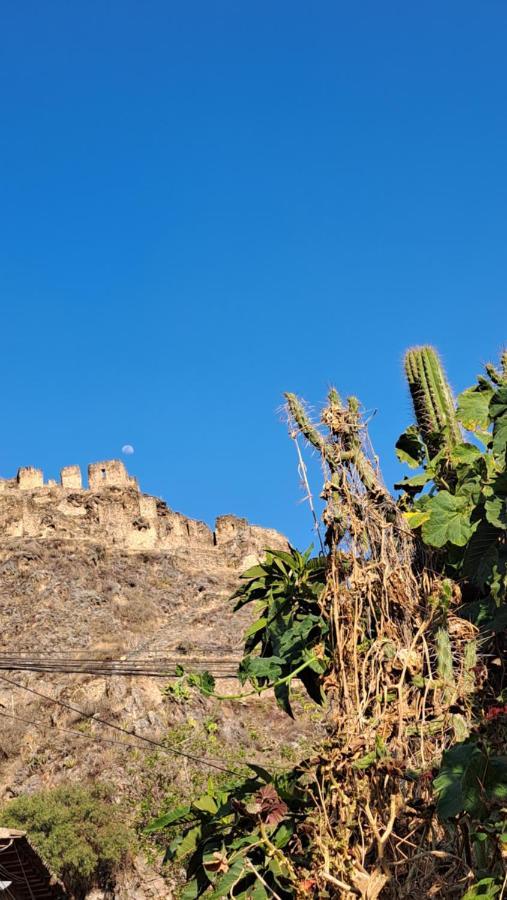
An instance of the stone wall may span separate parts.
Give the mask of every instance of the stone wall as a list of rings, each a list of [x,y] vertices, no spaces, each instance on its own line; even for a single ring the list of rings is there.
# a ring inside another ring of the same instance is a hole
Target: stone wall
[[[62,468],[60,475],[61,486],[65,488],[82,489],[82,480],[80,466],[75,465]]]
[[[23,490],[30,490],[44,486],[43,485],[43,471],[30,466],[27,467],[23,467],[18,470],[17,477],[17,483],[19,488]]]
[[[121,460],[110,460],[93,463],[88,466],[88,482],[90,490],[95,490],[112,485],[121,487],[130,484],[131,480],[125,467]]]
[[[213,532],[205,523],[190,519],[172,510],[162,501],[152,496],[143,494],[120,460],[92,463],[88,468],[89,487],[83,489],[80,466],[68,466],[61,469],[60,486],[53,482],[44,483],[42,471],[31,467],[20,468],[15,479],[0,481],[0,539],[25,538],[73,540],[131,552],[153,551],[183,553],[192,552],[224,556],[234,566],[254,562],[266,547],[286,548],[286,541],[277,532],[249,525],[248,520],[230,516],[222,516],[217,519]]]

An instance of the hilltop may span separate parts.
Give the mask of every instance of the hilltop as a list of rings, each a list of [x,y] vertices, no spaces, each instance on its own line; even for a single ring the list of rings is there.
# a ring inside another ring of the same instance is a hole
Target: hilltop
[[[178,660],[188,671],[198,662],[212,670],[238,659],[247,614],[233,615],[230,600],[241,572],[260,558],[265,547],[286,548],[284,536],[231,515],[217,517],[214,529],[170,509],[163,500],[144,494],[119,460],[90,464],[87,487],[83,487],[78,467],[63,468],[60,483],[44,483],[42,472],[29,466],[19,470],[16,479],[0,481],[0,657],[28,654],[42,658],[141,659],[167,657]],[[135,751],[103,740],[123,740],[118,733],[0,680],[0,800],[61,783],[99,779],[114,785],[119,813],[140,824],[173,799],[192,793],[214,771],[141,743]],[[189,691],[184,682],[150,677],[53,674],[0,670],[0,674],[149,738],[163,741],[197,756],[214,757],[236,771],[247,759],[262,762],[290,759],[310,738],[315,726],[308,720],[292,724],[266,695],[248,701],[220,703]],[[159,900],[173,896],[171,883],[160,879],[156,853],[148,865],[140,851],[112,888],[92,894],[96,898]],[[236,681],[219,680],[220,693],[231,693],[239,689]]]

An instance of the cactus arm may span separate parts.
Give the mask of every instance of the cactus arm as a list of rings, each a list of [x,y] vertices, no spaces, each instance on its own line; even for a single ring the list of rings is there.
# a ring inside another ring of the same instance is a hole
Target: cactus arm
[[[429,346],[410,348],[405,355],[404,366],[417,422],[421,435],[434,454],[447,444],[450,448],[462,440],[461,431],[456,417],[455,402],[441,362],[435,349]]]

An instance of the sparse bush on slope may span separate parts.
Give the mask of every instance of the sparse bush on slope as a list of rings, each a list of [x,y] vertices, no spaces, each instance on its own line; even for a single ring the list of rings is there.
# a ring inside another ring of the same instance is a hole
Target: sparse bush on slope
[[[105,885],[109,882],[114,871],[126,858],[133,843],[133,833],[121,822],[122,814],[120,809],[112,805],[110,791],[105,785],[97,784],[87,786],[69,784],[59,786],[50,790],[21,796],[10,801],[0,812],[0,823],[4,826],[9,826],[27,831],[29,839],[53,872],[60,876],[66,887],[78,897],[83,897],[94,884]]]

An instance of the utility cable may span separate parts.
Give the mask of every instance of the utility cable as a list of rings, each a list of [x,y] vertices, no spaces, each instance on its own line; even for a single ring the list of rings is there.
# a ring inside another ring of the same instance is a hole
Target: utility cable
[[[87,739],[97,743],[104,743],[111,744],[129,749],[149,752],[149,748],[128,742],[98,736],[46,722],[38,722],[33,720],[18,716],[12,713],[7,713],[0,710],[0,717],[11,719],[32,726],[41,730],[53,730]]]
[[[50,696],[30,687],[21,684],[0,674],[0,680],[20,689],[28,692],[43,699],[60,706],[85,718],[96,722],[110,728],[159,748],[168,753],[176,755],[207,766],[237,777],[241,777],[241,773],[192,754],[167,746],[160,742],[148,737],[137,734],[114,723],[109,722],[93,714],[89,714],[79,708]]]

